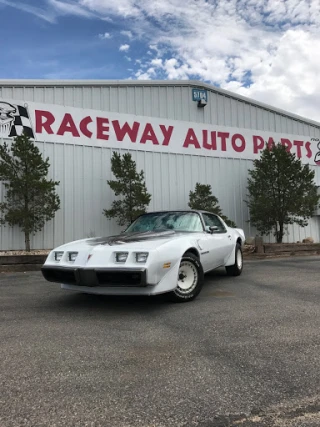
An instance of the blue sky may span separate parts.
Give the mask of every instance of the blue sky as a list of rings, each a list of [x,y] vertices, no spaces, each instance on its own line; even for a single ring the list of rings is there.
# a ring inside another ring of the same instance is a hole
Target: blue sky
[[[145,0],[0,0],[0,32],[2,40],[2,52],[0,64],[0,79],[30,78],[57,79],[197,79],[304,116],[320,121],[319,93],[320,89],[320,61],[318,53],[320,48],[320,0],[197,0],[160,0],[152,2]]]
[[[5,5],[0,2],[0,12],[1,32],[7,40],[6,47],[2,52],[2,60],[0,64],[0,78],[20,78],[89,79],[121,79],[128,78],[131,74],[128,70],[131,61],[129,60],[131,52],[119,51],[121,46],[128,44],[128,37],[120,32],[125,28],[125,24],[120,19],[115,22],[106,22],[99,19],[82,17],[69,15],[57,17],[54,22],[49,22],[32,13]],[[135,54],[143,58],[144,44],[140,42],[135,42],[134,47]],[[38,7],[40,3],[45,11],[47,2],[40,0],[32,0],[27,3]],[[105,33],[110,34],[110,38],[106,38]]]

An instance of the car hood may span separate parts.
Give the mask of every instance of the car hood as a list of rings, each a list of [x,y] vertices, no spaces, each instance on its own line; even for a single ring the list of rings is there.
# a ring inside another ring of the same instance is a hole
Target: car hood
[[[172,230],[167,231],[162,231],[156,232],[152,231],[136,233],[123,233],[118,235],[105,237],[93,238],[72,242],[64,245],[56,249],[66,250],[75,249],[73,250],[85,249],[85,248],[93,250],[98,249],[114,247],[118,249],[126,247],[129,249],[148,250],[155,249],[165,244],[170,241],[183,238],[189,237],[195,233],[180,232],[176,232]]]
[[[142,247],[145,249],[150,249],[158,247],[164,244],[173,239],[176,239],[180,237],[185,236],[185,233],[178,233],[174,231],[170,230],[168,231],[161,231],[157,232],[151,231],[145,232],[127,233],[129,234],[124,233],[119,235],[99,238],[91,239],[86,242],[89,246],[96,246],[100,245],[111,246],[127,246]]]

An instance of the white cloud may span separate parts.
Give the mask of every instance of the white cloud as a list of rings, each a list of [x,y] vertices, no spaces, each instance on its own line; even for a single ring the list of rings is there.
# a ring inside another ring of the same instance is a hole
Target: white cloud
[[[128,52],[129,48],[130,50],[130,45],[126,44],[124,44],[119,47],[119,51],[126,52]]]
[[[37,17],[50,23],[55,23],[58,17],[68,15],[78,16],[86,18],[92,18],[97,17],[97,14],[87,8],[85,8],[80,4],[76,1],[68,1],[50,0],[46,0],[47,5],[42,8],[40,7],[27,4],[24,2],[20,1],[15,2],[7,0],[0,0],[0,4],[12,7],[28,13],[32,14]]]
[[[61,15],[71,14],[88,18],[97,17],[102,20],[112,20],[120,26],[125,22],[121,34],[132,41],[133,37],[145,46],[144,55],[134,59],[134,49],[128,44],[121,45],[119,50],[123,52],[130,50],[135,68],[132,76],[139,79],[157,78],[180,79],[195,79],[202,80],[261,101],[320,121],[320,104],[317,100],[320,89],[320,58],[318,54],[320,46],[320,0],[204,0],[162,0],[158,2],[147,0],[70,0],[47,0],[47,9],[28,6],[21,0],[13,5],[36,15],[52,23]],[[0,4],[10,5],[9,0],[0,0]]]
[[[16,2],[14,3],[8,0],[0,0],[0,5],[3,4],[1,5],[9,6],[22,11],[32,14],[37,17],[50,23],[54,23],[56,19],[56,15],[50,11],[34,6],[29,5],[22,2]]]
[[[120,32],[121,34],[127,37],[131,40],[133,37],[133,35],[131,31],[128,31],[124,30]]]
[[[47,0],[49,5],[50,5],[54,8],[57,13],[57,14],[64,15],[74,15],[82,17],[91,18],[95,16],[92,12],[84,8],[76,2],[70,1],[48,0]]]
[[[99,34],[99,38],[102,40],[108,39],[112,38],[111,34],[107,32],[106,32],[102,34]]]
[[[155,66],[161,68],[163,64],[162,61],[162,59],[160,58],[154,58],[150,63]]]
[[[253,69],[252,79],[253,83],[249,87],[239,86],[234,90],[238,93],[259,100],[316,120],[320,121],[319,97],[320,89],[320,81],[316,76],[320,76],[320,63],[319,58],[314,54],[320,50],[320,34],[317,35],[311,34],[301,29],[292,29],[287,31],[279,40],[278,48],[271,58],[269,64],[262,65]],[[228,85],[224,86],[229,89]]]
[[[79,0],[78,2],[80,5],[93,11],[97,11],[102,14],[108,14],[125,17],[137,17],[141,15],[141,8],[134,3],[137,3],[133,0],[116,0],[118,1],[110,0]]]
[[[144,72],[141,70],[137,70],[139,71],[135,73],[135,77],[139,80],[151,80],[150,74],[148,72]]]

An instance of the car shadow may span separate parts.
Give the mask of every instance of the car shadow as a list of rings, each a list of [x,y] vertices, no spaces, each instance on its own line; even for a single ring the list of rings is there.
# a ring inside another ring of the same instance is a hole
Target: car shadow
[[[205,283],[207,280],[214,279],[218,279],[225,280],[230,279],[230,276],[227,275],[225,268],[220,268],[211,271],[205,274]]]
[[[50,310],[69,312],[82,312],[86,313],[93,310],[97,312],[130,313],[138,312],[143,313],[159,312],[168,308],[172,311],[172,306],[177,308],[196,303],[198,299],[188,303],[175,303],[170,300],[168,294],[163,294],[152,296],[133,296],[97,295],[71,291],[59,290],[59,293],[54,298],[50,297]],[[204,284],[204,289],[208,286],[217,288],[228,279],[224,269],[219,269],[206,274]]]
[[[53,308],[62,311],[67,311],[86,312],[94,310],[96,312],[111,312],[120,314],[130,312],[149,313],[154,311],[158,312],[175,303],[169,300],[167,295],[147,296],[125,296],[103,295],[97,295],[74,292],[70,293],[66,291],[62,291],[50,304],[51,311]]]

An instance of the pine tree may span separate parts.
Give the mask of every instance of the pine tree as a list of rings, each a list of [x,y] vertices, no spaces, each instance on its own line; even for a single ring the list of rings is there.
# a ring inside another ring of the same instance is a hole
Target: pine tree
[[[39,231],[44,227],[45,222],[53,218],[56,212],[60,207],[60,200],[58,196],[55,192],[55,187],[60,183],[46,179],[50,165],[49,158],[43,160],[39,150],[27,135],[22,135],[15,138],[10,148],[6,143],[0,146],[0,181],[2,181],[6,190],[4,202],[0,204],[1,224],[7,223],[11,226],[18,225],[24,233],[25,237],[25,249],[30,252],[30,235]]]
[[[129,225],[136,217],[146,212],[146,209],[151,200],[151,196],[147,191],[144,179],[144,174],[142,169],[139,174],[136,170],[136,163],[133,161],[130,153],[126,153],[122,156],[114,151],[111,161],[111,170],[117,180],[107,180],[108,184],[115,194],[115,196],[121,196],[120,200],[113,201],[111,209],[104,209],[103,213],[108,219],[116,218],[119,226]]]
[[[308,220],[313,214],[319,202],[320,197],[317,193],[317,187],[314,182],[315,172],[310,169],[309,165],[303,165],[300,159],[296,158],[296,155],[289,152],[286,147],[279,143],[271,147],[267,147],[262,151],[260,159],[254,161],[254,169],[249,171],[248,186],[249,193],[247,202],[250,212],[250,218],[251,222],[263,236],[272,232],[276,238],[277,243],[281,243],[285,232],[285,227],[289,224],[295,223],[302,227],[308,225]]]
[[[211,185],[199,184],[201,183],[196,183],[195,191],[190,191],[189,196],[189,201],[188,206],[192,209],[198,210],[202,210],[213,213],[221,217],[225,221],[228,226],[232,227],[236,227],[235,223],[224,215],[223,214],[218,200],[212,193]]]

